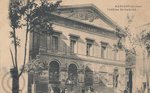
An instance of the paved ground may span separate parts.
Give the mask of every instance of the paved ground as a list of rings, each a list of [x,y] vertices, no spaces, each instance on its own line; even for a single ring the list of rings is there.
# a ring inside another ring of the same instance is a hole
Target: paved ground
[[[92,93],[114,93],[113,89],[111,88],[100,88],[94,92],[89,92]],[[67,92],[70,93],[83,93],[80,91],[76,92],[78,91],[73,91],[71,92]],[[90,93],[87,91],[85,91],[85,93]]]

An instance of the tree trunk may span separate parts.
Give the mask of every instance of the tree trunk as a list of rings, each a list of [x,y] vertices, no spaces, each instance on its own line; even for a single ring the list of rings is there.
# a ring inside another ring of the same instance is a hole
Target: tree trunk
[[[12,93],[19,93],[19,77],[18,70],[16,68],[12,68],[11,70],[12,82]]]
[[[148,71],[146,75],[147,83],[147,93],[150,93],[149,84],[149,80]]]
[[[150,93],[149,84],[149,70],[150,62],[149,64],[150,58],[150,52],[148,50],[148,59],[146,63],[147,63],[146,66],[147,70],[146,68],[146,75],[147,85],[146,83],[147,87],[147,93]]]
[[[19,93],[19,78],[14,78],[13,81],[12,93]]]
[[[132,93],[133,85],[133,80],[132,82],[133,77],[132,79],[133,72],[132,74],[132,68],[129,72],[129,93]]]

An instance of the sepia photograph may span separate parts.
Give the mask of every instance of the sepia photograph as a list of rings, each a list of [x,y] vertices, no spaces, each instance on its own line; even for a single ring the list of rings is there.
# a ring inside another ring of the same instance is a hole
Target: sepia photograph
[[[149,13],[150,5],[150,0],[0,0],[0,85],[0,93],[150,93],[150,11]]]

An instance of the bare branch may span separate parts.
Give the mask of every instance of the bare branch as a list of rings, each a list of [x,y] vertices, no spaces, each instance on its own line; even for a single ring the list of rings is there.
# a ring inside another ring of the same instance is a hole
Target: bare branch
[[[14,68],[16,66],[14,62],[14,59],[13,54],[11,48],[10,51],[12,61]]]
[[[14,36],[13,35],[14,43],[15,55],[15,63],[17,70],[18,68],[17,57],[18,55],[17,54],[17,50],[16,37],[16,30],[17,29],[13,28]]]
[[[23,72],[25,68],[26,58],[27,52],[26,54],[27,50],[27,44],[28,38],[29,28],[29,24],[27,19],[27,29],[25,39],[25,44],[24,48],[25,46],[24,51],[24,57],[23,64],[23,68],[22,68],[20,73],[19,76],[20,77]]]

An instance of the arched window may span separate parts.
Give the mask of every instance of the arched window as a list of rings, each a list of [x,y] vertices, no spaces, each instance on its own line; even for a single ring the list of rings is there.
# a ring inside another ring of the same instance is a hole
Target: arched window
[[[68,70],[68,78],[67,83],[73,84],[77,84],[77,76],[78,78],[77,70],[77,66],[74,64],[70,64]]]
[[[50,83],[59,83],[59,63],[55,61],[52,61],[49,65],[49,79]]]
[[[85,74],[84,78],[85,86],[92,86],[93,84],[93,71],[87,66],[85,69]]]

